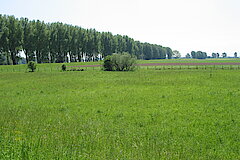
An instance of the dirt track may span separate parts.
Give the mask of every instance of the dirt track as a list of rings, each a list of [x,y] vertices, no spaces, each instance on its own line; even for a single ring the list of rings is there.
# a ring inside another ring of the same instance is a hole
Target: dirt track
[[[208,65],[240,65],[240,63],[233,63],[230,62],[226,63],[152,63],[138,64],[135,65],[139,66],[193,66]],[[80,65],[78,66],[67,66],[70,67],[99,67],[102,65]]]

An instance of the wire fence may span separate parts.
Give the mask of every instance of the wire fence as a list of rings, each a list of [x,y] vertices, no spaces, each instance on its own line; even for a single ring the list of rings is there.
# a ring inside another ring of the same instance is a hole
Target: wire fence
[[[147,66],[142,66],[138,65],[137,67],[136,65],[136,69],[155,70],[240,70],[240,65],[165,65]],[[0,66],[0,72],[28,72],[30,71],[26,68],[28,67],[18,66]],[[81,67],[75,66],[73,67],[67,66],[67,71],[81,71],[98,70],[102,70],[102,67],[100,66],[83,67],[82,65]],[[37,67],[36,72],[58,72],[62,71],[62,70],[61,66],[39,66],[41,67]]]
[[[149,70],[147,69],[164,70],[210,70],[208,69],[213,70],[238,70],[240,69],[240,65],[159,65],[157,66],[137,66],[138,69],[145,69]]]
[[[18,66],[0,66],[0,72],[27,72],[31,71],[26,67]],[[61,66],[55,66],[51,67],[47,66],[41,66],[36,68],[35,72],[58,72],[62,71],[62,70]],[[99,66],[96,67],[67,67],[67,71],[78,71],[95,70],[100,70],[103,68]]]

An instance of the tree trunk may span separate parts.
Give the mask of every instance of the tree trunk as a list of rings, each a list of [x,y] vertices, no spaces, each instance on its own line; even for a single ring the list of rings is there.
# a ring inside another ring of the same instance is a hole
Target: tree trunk
[[[55,60],[54,55],[51,51],[50,53],[50,63],[54,63]]]
[[[8,65],[10,65],[9,56],[9,52],[6,52],[7,64]]]
[[[78,62],[81,62],[81,55],[79,50],[78,53]]]
[[[25,50],[26,62],[27,64],[29,60],[28,56],[28,52],[29,51]]]
[[[37,63],[41,63],[41,60],[40,53],[41,52],[37,51],[36,52]]]
[[[16,59],[15,52],[10,52],[10,54],[13,65],[16,65],[17,64]]]

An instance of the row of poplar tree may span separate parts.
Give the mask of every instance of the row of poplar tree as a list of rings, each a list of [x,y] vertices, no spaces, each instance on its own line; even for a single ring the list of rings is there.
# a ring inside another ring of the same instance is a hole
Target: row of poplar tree
[[[35,61],[38,63],[55,63],[70,62],[91,61],[95,61],[101,59],[106,56],[115,53],[120,53],[127,52],[135,56],[140,59],[163,59],[172,57],[172,50],[168,47],[164,47],[160,45],[139,42],[127,36],[115,35],[109,32],[99,32],[94,29],[85,29],[78,26],[74,26],[57,22],[58,23],[45,23],[42,21],[29,20],[26,18],[22,18],[18,19],[13,16],[1,15],[0,13],[0,59],[7,64],[18,64],[21,52],[25,54],[26,61]]]

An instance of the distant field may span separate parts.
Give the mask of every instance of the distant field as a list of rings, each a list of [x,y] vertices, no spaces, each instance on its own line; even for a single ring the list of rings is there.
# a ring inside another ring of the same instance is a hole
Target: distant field
[[[96,68],[89,68],[85,71],[79,72],[60,72],[61,64],[39,64],[37,73],[26,73],[26,65],[12,66],[0,66],[0,159],[130,159],[240,159],[240,100],[240,70],[236,69],[207,68],[197,69],[195,67],[187,69],[173,68],[140,68],[132,72],[106,72]]]

